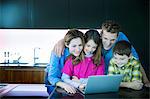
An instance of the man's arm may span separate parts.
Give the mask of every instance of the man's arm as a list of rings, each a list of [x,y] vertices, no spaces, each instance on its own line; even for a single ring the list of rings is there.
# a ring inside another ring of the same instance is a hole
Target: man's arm
[[[54,51],[58,57],[59,57],[64,54],[63,51],[64,53],[65,44],[64,43],[64,39],[62,39],[58,41],[55,45],[53,49],[53,53]]]

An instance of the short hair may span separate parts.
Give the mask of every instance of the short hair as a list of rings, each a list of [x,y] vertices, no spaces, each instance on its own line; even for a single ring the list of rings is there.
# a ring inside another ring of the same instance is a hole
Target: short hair
[[[117,33],[118,34],[120,30],[120,26],[117,22],[110,20],[105,21],[102,25],[102,33],[104,29],[105,30],[108,32],[113,33]]]
[[[75,38],[79,38],[77,37],[81,38],[83,46],[84,46],[85,43],[84,38],[84,34],[80,31],[76,29],[72,29],[70,30],[66,33],[66,34],[64,38],[64,43],[67,45],[69,45],[71,40]],[[80,63],[80,61],[84,59],[84,54],[82,50],[80,54],[78,57],[73,56],[74,55],[69,55],[66,60],[71,56],[72,56],[72,60],[72,64],[75,65],[79,63]]]
[[[115,45],[113,49],[113,53],[115,54],[124,55],[130,56],[131,52],[131,45],[128,41],[122,40],[123,41],[118,41]]]
[[[85,34],[85,43],[86,43],[90,40],[92,39],[97,45],[96,51],[94,52],[93,61],[96,66],[98,66],[100,64],[101,60],[101,49],[102,43],[100,35],[98,31],[93,29],[88,30]]]

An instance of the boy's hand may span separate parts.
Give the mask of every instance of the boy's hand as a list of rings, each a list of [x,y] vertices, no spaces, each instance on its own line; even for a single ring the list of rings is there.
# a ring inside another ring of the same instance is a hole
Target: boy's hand
[[[150,82],[148,82],[143,85],[146,87],[150,87]]]
[[[55,52],[58,57],[62,57],[60,56],[64,54],[64,50],[65,46],[64,43],[64,39],[62,39],[58,41],[55,45],[52,51]]]

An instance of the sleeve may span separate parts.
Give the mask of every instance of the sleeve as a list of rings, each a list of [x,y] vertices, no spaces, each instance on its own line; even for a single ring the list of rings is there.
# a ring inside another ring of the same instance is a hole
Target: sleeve
[[[87,84],[88,78],[80,78],[80,83],[83,84]]]
[[[64,82],[69,84],[75,87],[76,88],[78,88],[80,84],[80,83],[75,82],[70,79],[72,77],[68,75],[64,73],[63,73],[61,78]]]
[[[51,52],[50,62],[47,66],[47,68],[46,72],[48,72],[48,81],[53,85],[54,85],[59,81],[61,80],[59,76],[61,75],[61,70],[60,72],[58,65],[59,67],[59,63],[60,59],[59,56],[58,58],[56,54],[52,52],[52,54]]]
[[[137,81],[142,81],[142,75],[140,71],[141,63],[138,61],[134,60],[132,64],[133,64],[133,68],[132,71],[133,69],[132,74],[132,81],[139,80]]]
[[[98,69],[96,75],[104,75],[105,72],[105,68],[104,59],[105,58],[101,57],[101,62],[99,66],[98,65]]]
[[[125,34],[121,32],[119,32],[119,36],[118,41],[123,40],[130,42]],[[131,51],[133,56],[137,59],[139,59],[139,57],[134,47],[133,46],[132,44],[131,48],[132,46]]]
[[[108,69],[108,75],[111,75],[115,74],[115,70],[114,66],[113,59],[111,59],[110,62]]]
[[[64,73],[70,76],[73,76],[73,66],[71,57],[67,59],[62,70],[62,73]]]

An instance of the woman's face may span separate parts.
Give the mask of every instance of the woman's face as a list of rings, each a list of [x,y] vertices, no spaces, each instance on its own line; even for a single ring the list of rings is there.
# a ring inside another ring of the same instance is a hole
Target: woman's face
[[[76,38],[72,39],[67,47],[69,48],[69,52],[73,55],[75,56],[79,56],[83,48],[83,44],[81,38],[77,37],[79,38]]]
[[[98,45],[91,39],[92,40],[90,40],[86,43],[84,47],[84,51],[85,55],[89,55],[90,56],[91,54],[92,56],[95,51]]]

